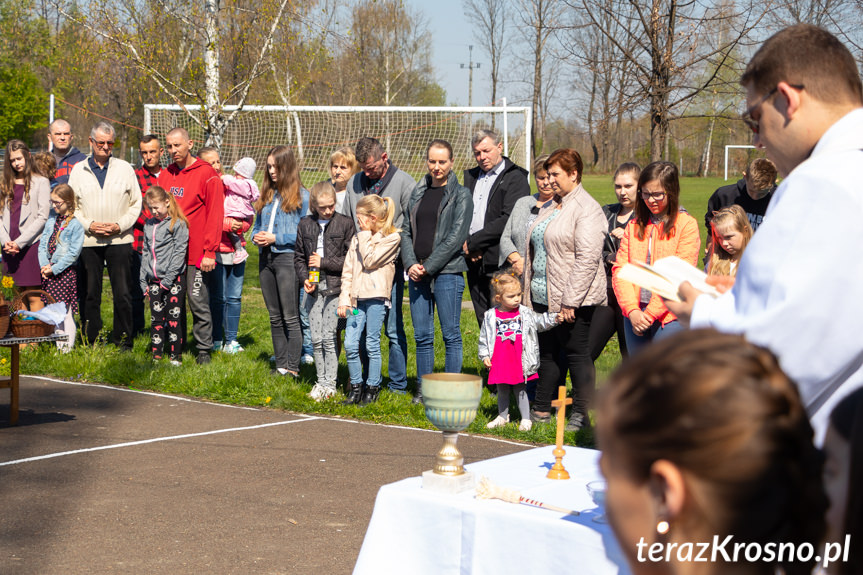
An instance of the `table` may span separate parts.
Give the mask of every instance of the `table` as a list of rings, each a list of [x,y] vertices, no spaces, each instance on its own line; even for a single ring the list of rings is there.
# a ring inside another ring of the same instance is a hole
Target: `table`
[[[552,445],[464,466],[478,476],[486,476],[493,484],[518,490],[523,495],[555,506],[582,511],[581,516],[570,516],[545,509],[495,500],[477,500],[472,492],[450,495],[423,490],[421,477],[414,477],[384,486],[379,490],[373,513],[354,571],[354,575],[413,574],[433,575],[562,573],[609,574],[629,574],[625,558],[608,525],[592,521],[599,512],[584,488],[589,481],[601,478],[598,466],[599,451],[568,446],[562,462],[572,477],[568,480],[550,480],[545,477],[554,460]]]
[[[11,336],[0,338],[0,347],[11,347],[11,358],[10,377],[5,379],[0,379],[0,389],[10,389],[10,425],[16,425],[18,421],[19,393],[19,346],[22,344],[60,341],[65,340],[69,337],[64,334],[54,334],[42,337],[22,338]]]

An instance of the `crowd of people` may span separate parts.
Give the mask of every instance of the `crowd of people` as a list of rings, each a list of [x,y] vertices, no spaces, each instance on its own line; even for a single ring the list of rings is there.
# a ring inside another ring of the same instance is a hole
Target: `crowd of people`
[[[335,397],[342,330],[349,375],[344,404],[374,404],[383,387],[381,332],[389,339],[388,388],[394,393],[406,393],[408,352],[402,304],[406,282],[416,345],[416,402],[422,402],[422,378],[433,370],[436,307],[447,373],[463,370],[462,297],[467,284],[480,335],[476,350],[497,395],[498,413],[488,428],[509,425],[515,396],[520,431],[551,419],[551,400],[570,375],[572,403],[567,430],[588,428],[595,394],[594,362],[616,332],[625,363],[612,375],[596,406],[597,431],[608,488],[609,518],[634,567],[636,540],[648,531],[661,545],[727,535],[760,545],[780,541],[802,544],[863,534],[860,483],[863,459],[863,357],[856,333],[863,307],[852,286],[863,284],[863,267],[840,265],[824,243],[860,244],[858,173],[862,165],[863,89],[853,57],[835,37],[818,28],[799,24],[775,35],[755,54],[742,79],[748,106],[744,118],[769,158],[755,159],[737,184],[721,188],[709,199],[705,220],[711,237],[704,253],[696,219],[681,204],[679,170],[670,162],[623,163],[612,177],[618,202],[601,207],[581,185],[584,165],[577,150],[560,148],[532,165],[537,193],[531,196],[527,171],[504,156],[500,138],[494,130],[478,129],[470,142],[477,165],[459,177],[453,171],[454,150],[447,140],[433,139],[425,151],[428,173],[418,182],[394,164],[378,139],[366,137],[330,156],[329,177],[306,190],[291,146],[269,149],[259,190],[254,159],[242,158],[225,175],[217,149],[197,149],[184,129],[176,127],[163,137],[148,134],[140,141],[140,168],[112,156],[115,129],[101,121],[89,132],[90,156],[74,148],[69,123],[58,119],[48,129],[53,152],[33,156],[19,139],[8,142],[0,191],[0,236],[4,269],[21,289],[41,288],[69,308],[63,331],[76,333],[75,312],[86,343],[99,338],[102,276],[106,266],[114,299],[112,343],[125,350],[145,328],[143,306],[150,305],[152,357],[180,365],[186,337],[185,306],[188,300],[196,362],[209,364],[211,352],[242,353],[238,338],[248,234],[259,251],[258,274],[270,322],[275,376],[295,379],[307,354],[318,375],[310,396],[321,402]],[[704,268],[723,295],[708,296],[683,283],[676,303],[626,280],[618,272],[629,263],[654,263],[670,255]],[[741,573],[808,572],[810,561],[753,562]],[[862,555],[854,548],[836,572],[859,573]],[[687,571],[686,562],[665,561],[670,573]],[[818,443],[826,452],[825,491]],[[43,304],[37,294],[27,302],[33,310]]]

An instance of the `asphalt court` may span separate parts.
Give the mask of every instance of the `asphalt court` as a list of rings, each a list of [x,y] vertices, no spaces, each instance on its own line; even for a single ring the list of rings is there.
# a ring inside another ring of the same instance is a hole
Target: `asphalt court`
[[[119,388],[23,376],[19,425],[8,428],[8,395],[0,393],[0,574],[201,573],[350,573],[360,549],[379,486],[429,470],[441,442],[441,433],[332,418],[222,405]],[[534,446],[475,436],[461,436],[458,443],[468,463],[517,452]]]

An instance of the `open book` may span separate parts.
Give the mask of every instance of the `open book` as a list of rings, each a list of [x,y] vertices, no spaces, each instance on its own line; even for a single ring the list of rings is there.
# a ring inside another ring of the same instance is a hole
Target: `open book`
[[[632,283],[650,291],[668,300],[677,302],[681,301],[678,295],[679,286],[686,280],[695,288],[714,297],[720,296],[720,292],[713,286],[706,283],[707,274],[676,256],[670,256],[656,261],[652,265],[639,262],[626,263],[618,272],[618,278]]]

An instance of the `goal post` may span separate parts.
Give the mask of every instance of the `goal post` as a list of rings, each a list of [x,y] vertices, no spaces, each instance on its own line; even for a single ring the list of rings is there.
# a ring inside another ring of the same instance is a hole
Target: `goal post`
[[[471,107],[286,106],[244,106],[228,127],[221,141],[222,165],[230,166],[242,156],[253,157],[261,168],[265,165],[265,153],[275,145],[289,145],[294,149],[302,169],[307,173],[323,172],[328,168],[329,155],[340,146],[354,146],[361,137],[370,136],[379,139],[395,165],[417,178],[427,173],[425,155],[427,144],[437,137],[451,142],[454,150],[454,170],[457,174],[476,165],[470,143],[474,131],[481,128],[493,128],[500,133],[505,155],[529,171],[531,166],[531,108],[508,106]],[[201,106],[146,104],[144,111],[144,132],[163,136],[173,128],[184,127],[196,143],[204,141],[202,128],[187,113],[202,114]],[[224,107],[225,115],[233,112],[236,107]]]
[[[724,148],[724,180],[728,181],[729,159],[729,149],[755,149],[756,147],[752,145],[726,145]]]

